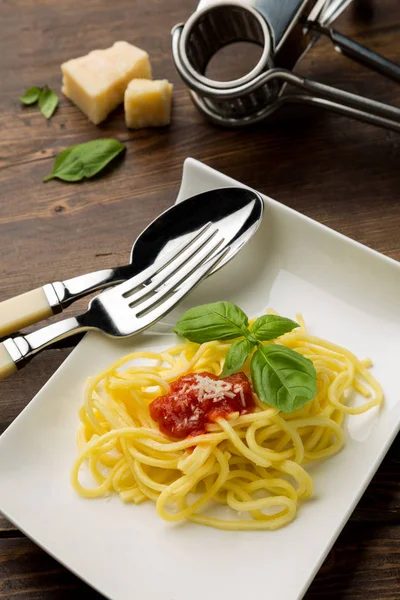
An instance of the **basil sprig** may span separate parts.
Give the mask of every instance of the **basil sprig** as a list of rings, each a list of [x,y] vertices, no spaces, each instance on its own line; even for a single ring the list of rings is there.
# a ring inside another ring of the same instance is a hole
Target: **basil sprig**
[[[71,147],[64,150],[58,154],[55,160],[51,174],[45,177],[43,181],[46,182],[54,178],[57,178],[67,182],[76,182],[86,178],[90,178],[102,171],[109,163],[125,149],[125,145],[115,139],[109,138],[94,140]]]
[[[227,354],[221,377],[225,377],[237,372],[251,355],[251,376],[255,390],[260,400],[285,412],[290,412],[299,408],[314,398],[317,392],[316,372],[313,363],[299,353],[278,343],[263,344],[260,342],[270,342],[300,326],[295,321],[275,315],[264,315],[258,318],[250,329],[248,318],[240,308],[229,302],[217,302],[196,307],[187,311],[179,320],[175,328],[176,333],[193,342],[202,343],[214,340],[226,340],[240,338],[233,342]]]
[[[35,86],[25,91],[24,95],[19,98],[21,102],[26,105],[32,105],[38,102],[41,112],[46,119],[50,119],[54,113],[58,105],[58,97],[55,92],[46,86],[42,88],[37,86]]]

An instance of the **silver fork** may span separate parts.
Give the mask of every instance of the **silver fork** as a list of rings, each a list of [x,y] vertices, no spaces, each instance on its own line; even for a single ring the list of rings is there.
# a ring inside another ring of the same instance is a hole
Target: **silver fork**
[[[50,345],[74,334],[91,330],[97,330],[113,337],[129,337],[147,329],[173,309],[225,256],[229,250],[217,228],[209,223],[187,243],[161,261],[145,270],[136,276],[117,286],[100,294],[92,299],[86,312],[78,317],[69,318],[26,335],[6,339],[0,346],[0,379],[4,379],[26,364],[27,360]]]

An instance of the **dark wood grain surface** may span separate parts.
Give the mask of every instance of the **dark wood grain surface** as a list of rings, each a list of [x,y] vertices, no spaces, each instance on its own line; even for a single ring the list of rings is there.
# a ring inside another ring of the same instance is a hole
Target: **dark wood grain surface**
[[[84,0],[0,0],[0,301],[43,283],[126,262],[133,239],[152,218],[173,203],[179,188],[183,159],[189,155],[263,192],[329,226],[393,258],[400,260],[400,201],[399,135],[323,112],[286,110],[277,121],[243,131],[226,131],[207,124],[195,110],[175,72],[170,55],[170,28],[192,14],[196,3],[188,0]],[[36,108],[22,108],[17,98],[31,85],[45,85],[60,90],[60,63],[97,47],[107,47],[120,38],[144,47],[151,55],[155,77],[168,77],[175,85],[173,123],[169,129],[128,132],[124,126],[123,111],[119,108],[100,128],[93,125],[63,97],[51,122],[46,122]],[[308,592],[305,598],[391,600],[400,599],[400,524],[399,439],[391,449]],[[61,600],[73,597],[96,598],[101,597],[54,561],[0,516],[0,598],[35,600]],[[103,177],[76,186],[54,181],[44,185],[41,180],[51,169],[52,157],[66,146],[102,136],[114,136],[127,143],[127,156]],[[400,106],[400,86],[395,84],[337,55],[327,42],[320,41],[298,70],[314,78]],[[400,63],[400,8],[398,0],[359,1],[340,18],[337,28]],[[48,350],[14,377],[0,384],[0,434],[14,419],[71,351],[67,349]],[[238,62],[228,58],[228,69]]]

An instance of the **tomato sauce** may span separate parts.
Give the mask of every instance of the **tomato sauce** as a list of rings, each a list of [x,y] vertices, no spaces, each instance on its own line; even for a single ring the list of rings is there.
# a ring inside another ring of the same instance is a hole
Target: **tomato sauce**
[[[206,425],[221,417],[226,418],[232,413],[244,414],[252,411],[254,407],[254,401],[250,383],[248,379],[244,373],[238,373],[224,378],[220,378],[208,372],[184,375],[170,385],[170,393],[156,398],[149,407],[151,417],[158,425],[161,432],[172,438],[181,439],[206,432]]]

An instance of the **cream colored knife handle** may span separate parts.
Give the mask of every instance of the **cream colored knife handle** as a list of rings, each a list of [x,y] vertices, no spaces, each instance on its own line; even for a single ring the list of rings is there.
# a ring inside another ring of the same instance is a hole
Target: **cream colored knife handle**
[[[8,377],[14,373],[17,369],[16,365],[4,345],[5,344],[0,344],[0,380]]]
[[[0,337],[4,337],[25,327],[52,316],[54,312],[50,305],[43,288],[38,288],[29,292],[20,295],[0,303]]]

